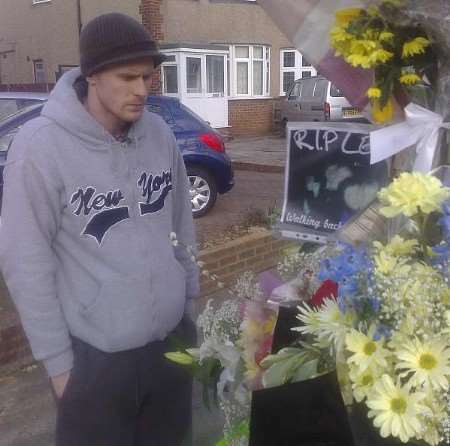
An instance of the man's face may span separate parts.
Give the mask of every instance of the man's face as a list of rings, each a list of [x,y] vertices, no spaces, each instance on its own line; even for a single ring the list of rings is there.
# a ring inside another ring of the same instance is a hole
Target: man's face
[[[154,69],[154,62],[150,59],[145,59],[110,67],[87,78],[89,86],[89,95],[94,95],[96,100],[96,111],[99,112],[104,120],[117,123],[132,123],[138,120],[143,114],[146,99],[150,91]]]

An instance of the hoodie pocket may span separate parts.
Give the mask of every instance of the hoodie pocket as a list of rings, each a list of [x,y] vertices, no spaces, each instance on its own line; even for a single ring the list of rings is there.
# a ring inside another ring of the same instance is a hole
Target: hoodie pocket
[[[162,339],[166,337],[169,332],[173,330],[180,321],[183,315],[186,297],[186,274],[184,269],[173,255],[160,264],[165,266],[153,271],[152,282],[152,286],[155,291],[155,312],[158,322],[158,327],[157,338]]]
[[[105,350],[111,352],[139,347],[149,342],[154,336],[156,322],[154,294],[152,292],[150,279],[115,279],[103,282],[98,294],[93,303],[84,309],[82,313],[87,322],[98,336],[98,340]]]

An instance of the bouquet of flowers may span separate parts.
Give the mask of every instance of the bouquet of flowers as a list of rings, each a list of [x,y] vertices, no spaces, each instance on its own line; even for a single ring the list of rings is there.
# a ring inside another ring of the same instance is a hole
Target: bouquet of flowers
[[[319,270],[320,262],[331,255],[330,247],[312,252],[299,252],[298,248],[294,250],[288,250],[278,265],[277,272],[266,272],[258,276],[252,272],[244,272],[229,291],[231,297],[217,304],[210,300],[198,318],[197,325],[203,335],[199,348],[188,348],[178,345],[179,351],[167,353],[167,358],[189,369],[196,380],[203,385],[203,403],[209,408],[212,398],[225,415],[224,437],[216,446],[239,446],[248,444],[252,391],[264,388],[263,379],[266,370],[262,367],[263,360],[272,353],[274,346],[274,335],[279,312],[283,301],[309,302],[313,305],[320,305],[325,297],[337,292],[335,284],[322,284],[315,278]],[[290,280],[287,294],[286,289],[279,295],[275,291],[283,288],[283,282]],[[175,234],[171,234],[172,243],[177,247],[183,245],[177,239]],[[192,260],[201,268],[202,264],[196,260],[189,247],[185,247],[192,255]],[[277,343],[284,343],[283,336],[277,335]]]
[[[450,248],[450,208],[446,202],[450,196],[450,191],[434,176],[414,172],[402,174],[379,193],[382,214],[389,219],[402,217],[404,221],[402,232],[386,242],[375,241],[371,246],[343,247],[338,255],[324,261],[319,276],[323,280],[331,280],[338,285],[337,297],[326,299],[320,307],[314,308],[306,304],[299,306],[298,318],[302,325],[294,329],[300,333],[301,341],[297,351],[283,351],[265,358],[262,365],[266,366],[270,384],[275,385],[273,368],[277,366],[279,383],[315,377],[329,370],[332,363],[336,364],[346,404],[362,403],[381,437],[394,437],[405,443],[429,445],[450,444],[450,290],[448,285]]]
[[[344,58],[347,63],[354,67],[360,67],[364,69],[374,69],[374,83],[367,91],[367,95],[372,104],[372,115],[375,122],[385,122],[391,120],[393,115],[393,102],[392,98],[395,90],[419,84],[436,82],[437,58],[431,41],[424,27],[407,20],[400,5],[406,6],[406,2],[402,1],[385,0],[378,6],[371,6],[367,9],[361,8],[353,8],[336,11],[336,23],[330,33],[332,46],[336,51],[336,55]]]
[[[202,332],[203,340],[199,348],[189,348],[165,354],[167,358],[189,368],[196,379],[203,384],[204,404],[209,407],[211,394],[225,415],[224,438],[216,445],[230,445],[235,446],[248,444],[248,426],[250,414],[251,392],[261,387],[261,381],[263,370],[260,366],[261,360],[271,352],[273,336],[277,315],[277,309],[267,304],[267,300],[254,273],[247,272],[240,277],[232,290],[233,298],[225,300],[215,308],[211,299],[197,320],[197,326]]]

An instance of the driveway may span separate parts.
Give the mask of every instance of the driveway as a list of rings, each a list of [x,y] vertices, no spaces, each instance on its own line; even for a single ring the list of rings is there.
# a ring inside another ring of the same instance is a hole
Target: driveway
[[[211,243],[222,238],[227,232],[231,232],[238,226],[253,224],[261,217],[269,214],[276,208],[281,209],[284,189],[284,175],[280,173],[271,173],[239,170],[235,170],[235,186],[230,192],[218,197],[216,204],[208,214],[195,220],[197,239],[199,246],[204,246],[206,242]]]

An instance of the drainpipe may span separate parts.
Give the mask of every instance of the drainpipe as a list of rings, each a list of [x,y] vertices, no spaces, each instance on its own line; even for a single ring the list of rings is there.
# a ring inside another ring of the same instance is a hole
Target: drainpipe
[[[82,26],[81,13],[81,0],[76,0],[77,12],[77,22],[78,34],[80,34]]]

